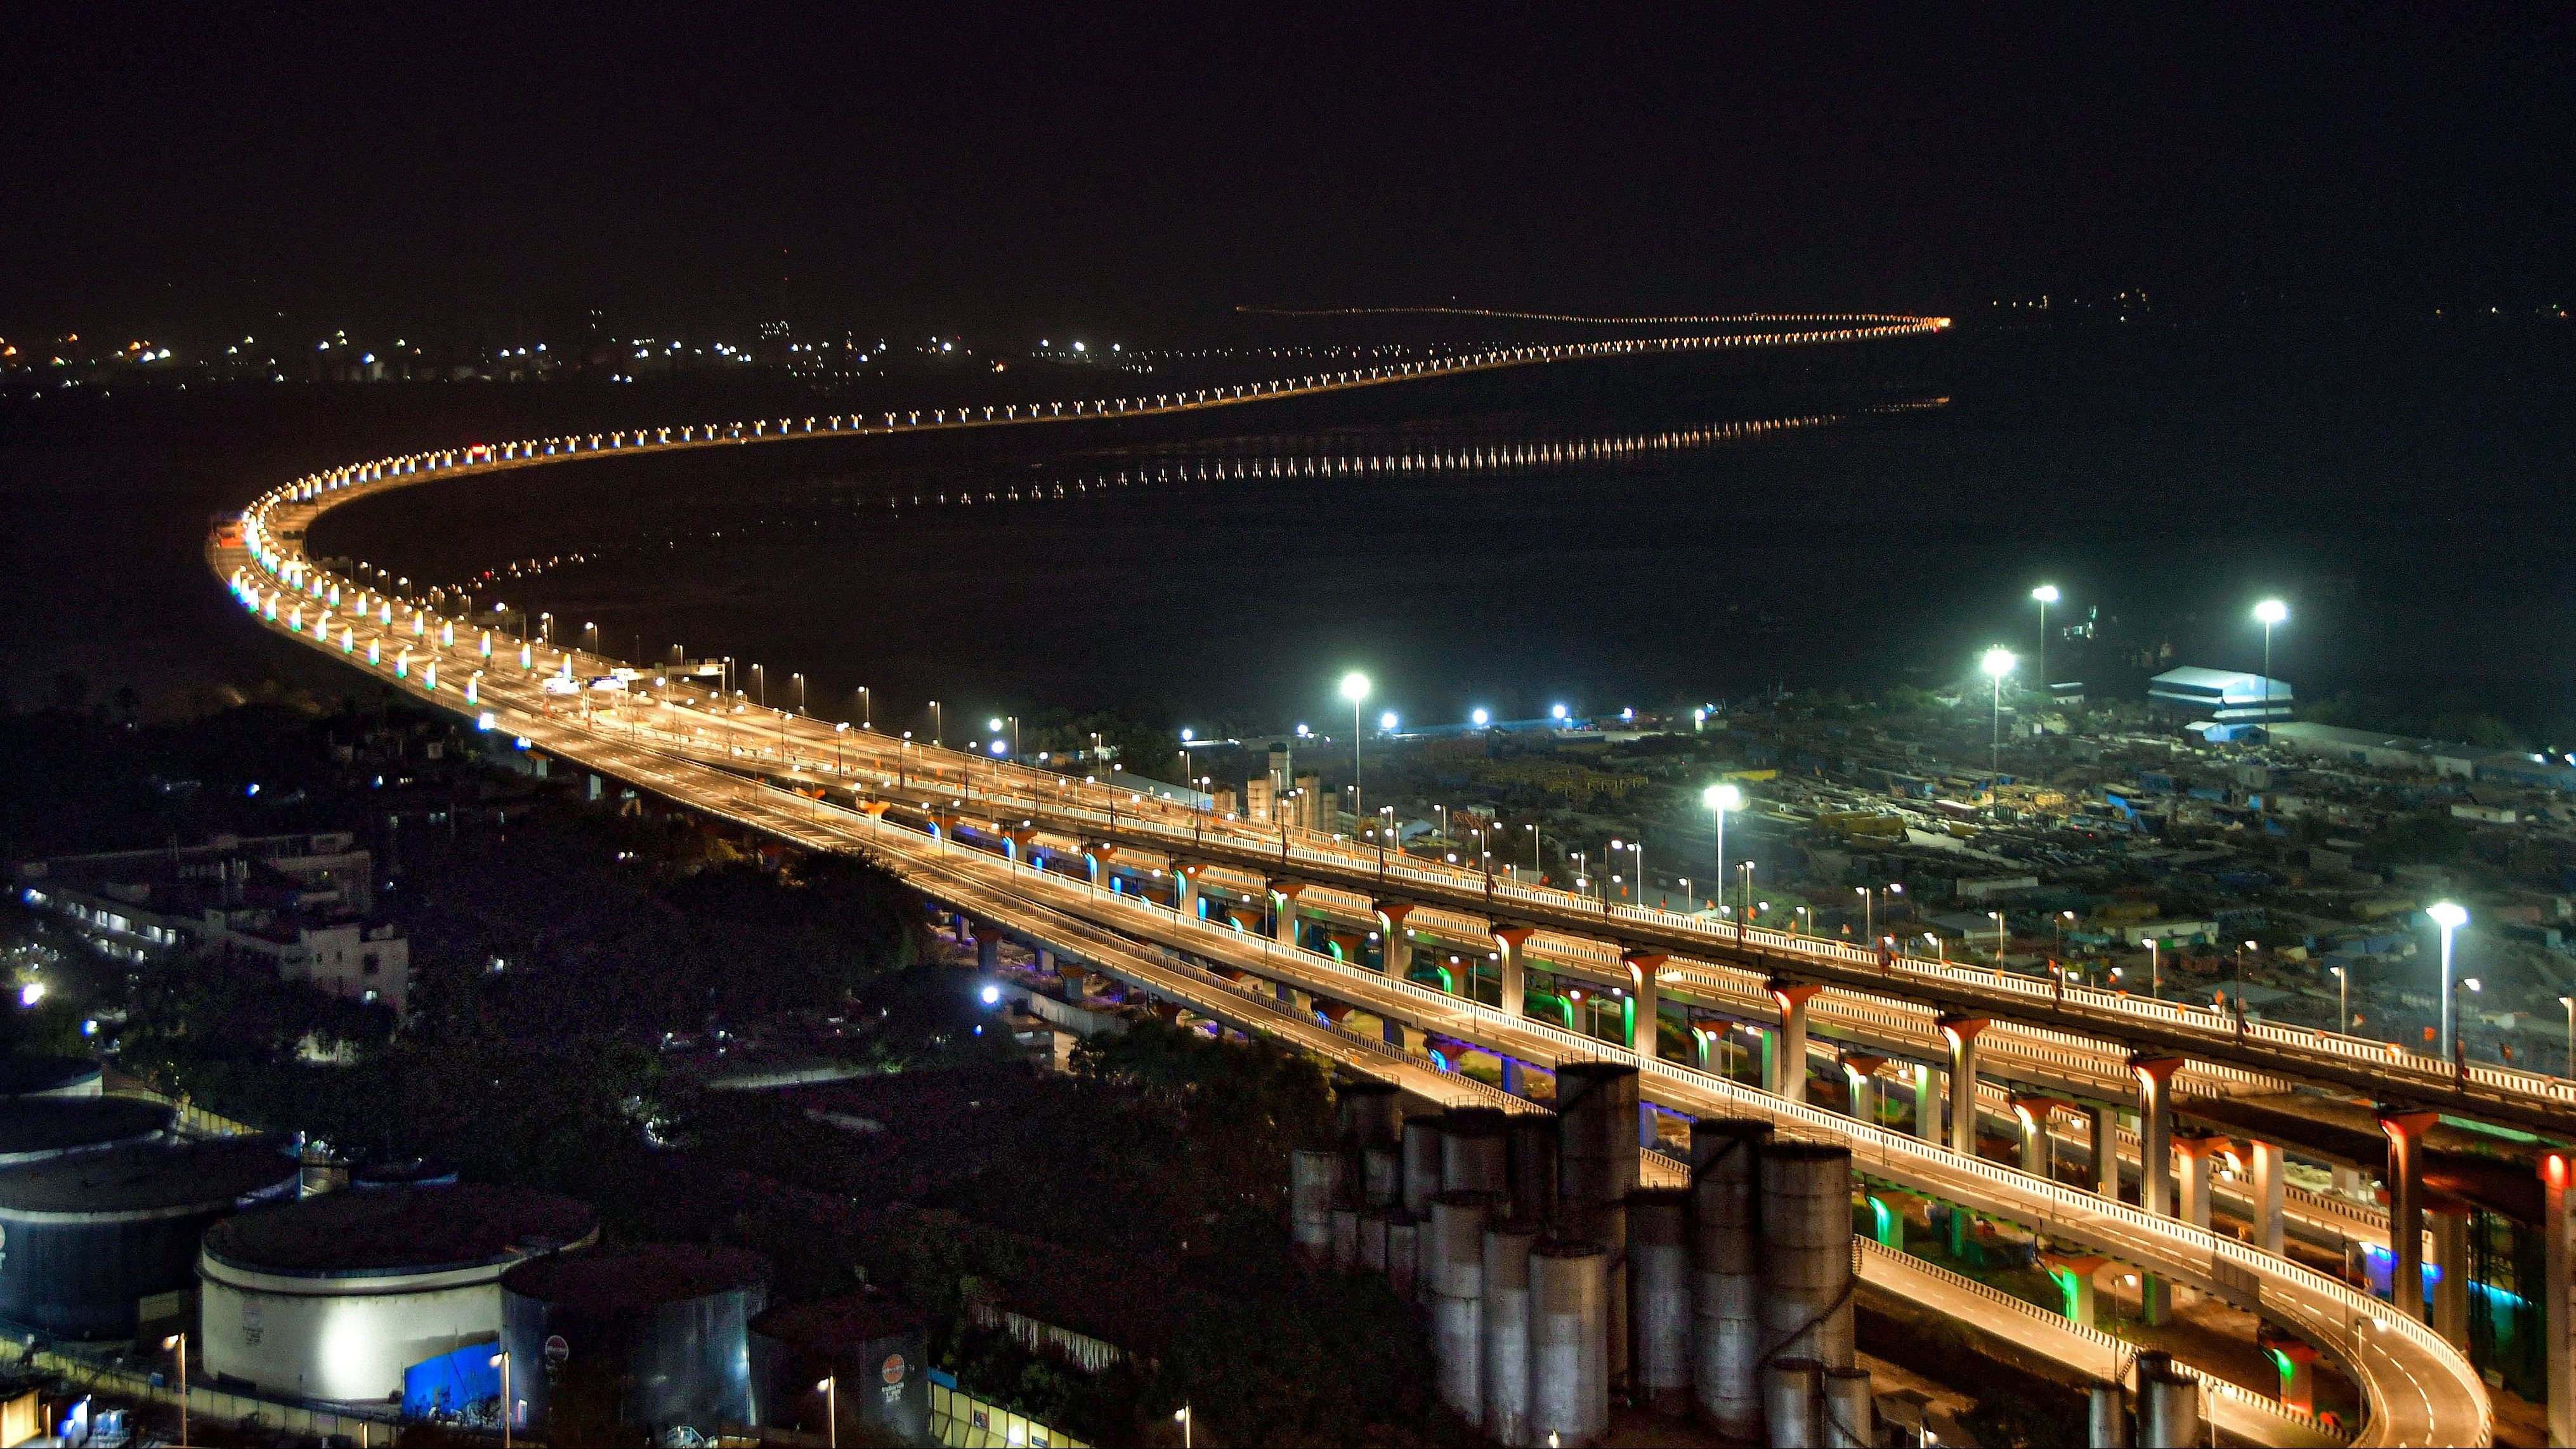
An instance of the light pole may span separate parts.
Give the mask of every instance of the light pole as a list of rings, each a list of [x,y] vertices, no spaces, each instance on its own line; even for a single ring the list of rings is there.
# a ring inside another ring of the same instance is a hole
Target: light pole
[[[1523,827],[1532,837],[1533,864],[1532,868],[1534,880],[1543,874],[1541,855],[1541,834],[1539,824],[1533,823]]]
[[[2347,1034],[2352,1024],[2349,1008],[2349,990],[2350,982],[2348,970],[2342,966],[2333,966],[2328,969],[2338,979],[2338,1017],[2335,1029],[2338,1034]],[[2571,1010],[2571,1041],[2576,1041],[2576,1010]]]
[[[2453,995],[2453,941],[2455,932],[2469,921],[2469,913],[2455,902],[2439,901],[2428,909],[2427,915],[2440,930],[2441,1010],[2439,1040],[2440,1054],[2446,1061],[2452,1057],[2456,1030],[2455,1005]]]
[[[837,1449],[837,1375],[824,1377],[816,1387],[827,1396],[827,1449]]]
[[[2151,996],[2160,1001],[2161,995],[2160,943],[2150,938],[2146,943],[2151,955]]]
[[[864,730],[872,730],[872,698],[870,688],[866,686],[860,686],[857,690],[862,706],[862,720],[859,726]]]
[[[752,664],[752,673],[755,685],[756,702],[765,710],[765,668],[759,664]]]
[[[1353,753],[1354,757],[1353,812],[1355,819],[1360,815],[1361,803],[1360,787],[1362,775],[1361,752],[1361,737],[1364,729],[1362,707],[1370,692],[1370,681],[1364,673],[1352,670],[1344,676],[1339,685],[1339,693],[1352,704],[1354,711]]]
[[[2060,600],[2061,593],[2053,584],[2042,584],[2032,590],[2031,596],[2039,605],[2039,645],[2037,659],[2039,682],[2045,698],[2051,687],[2046,662],[2048,639],[2047,615],[2049,607]]]
[[[1724,824],[1727,811],[1739,808],[1743,802],[1742,789],[1731,783],[1718,783],[1707,786],[1702,795],[1703,803],[1712,811],[1715,839],[1715,880],[1722,903],[1727,886],[1724,840]]]
[[[1174,1415],[1175,1421],[1182,1426],[1184,1433],[1184,1449],[1191,1449],[1194,1418],[1190,1405],[1185,1403]]]
[[[1854,887],[1855,893],[1863,896],[1865,916],[1865,937],[1875,941],[1874,912],[1874,896],[1868,887]]]
[[[162,1344],[163,1350],[175,1352],[179,1392],[180,1429],[179,1444],[185,1449],[189,1436],[189,1411],[187,1385],[186,1347],[188,1335],[184,1331],[163,1338]]]
[[[2003,679],[2012,672],[2016,661],[2011,651],[1999,646],[1988,649],[1981,662],[1981,669],[1993,680],[1993,706],[1990,745],[1990,800],[1994,796],[1999,777],[2000,695]]]
[[[501,1409],[504,1449],[510,1449],[514,1415],[513,1392],[511,1382],[511,1353],[506,1349],[489,1357],[488,1364],[500,1368],[502,1382]]]
[[[792,674],[792,682],[794,686],[796,701],[793,711],[798,715],[803,715],[806,707],[806,693],[805,678],[800,671]]]
[[[1999,972],[2003,968],[2005,955],[2008,945],[2008,933],[2005,914],[2001,911],[1991,911],[1986,913],[1989,919],[1995,922],[1997,930],[1997,944],[1996,965]]]
[[[2263,674],[2263,714],[2267,740],[2271,711],[2271,653],[2272,633],[2275,626],[2286,620],[2288,611],[2284,602],[2277,599],[2267,599],[2257,605],[2253,613],[2264,629]]]
[[[2567,1076],[2576,1078],[2576,996],[2563,996],[2558,999],[2568,1012],[2568,1021]]]
[[[928,702],[934,721],[934,747],[940,747],[944,742],[944,726],[941,703],[935,699]]]

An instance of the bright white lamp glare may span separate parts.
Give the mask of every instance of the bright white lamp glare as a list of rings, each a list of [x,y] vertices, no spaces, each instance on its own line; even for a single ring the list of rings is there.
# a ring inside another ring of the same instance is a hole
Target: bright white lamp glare
[[[1986,651],[1981,662],[1981,669],[1988,676],[1999,679],[2011,673],[2016,663],[2016,656],[2009,650],[1999,646]]]
[[[1370,692],[1371,684],[1365,673],[1354,671],[1345,675],[1340,683],[1339,692],[1343,698],[1355,703],[1365,699]]]
[[[1388,711],[1381,714],[1380,723],[1382,731],[1391,732],[1397,728],[1398,722],[1398,715],[1392,711]]]
[[[1717,810],[1733,810],[1741,807],[1743,799],[1742,792],[1735,784],[1713,784],[1703,791],[1703,802],[1707,807]]]
[[[2257,620],[2267,625],[2276,625],[2286,620],[2287,610],[2285,603],[2277,599],[2267,599],[2257,605],[2254,612]]]
[[[1488,711],[1479,707],[1471,712],[1471,723],[1480,728],[1486,726],[1490,720]]]
[[[2465,925],[2469,918],[2468,912],[2458,904],[2448,901],[2440,901],[2428,908],[2427,915],[2436,925],[2445,929],[2455,930]]]
[[[2061,598],[2060,591],[2053,585],[2044,584],[2033,589],[2030,597],[2044,604],[2056,604]]]

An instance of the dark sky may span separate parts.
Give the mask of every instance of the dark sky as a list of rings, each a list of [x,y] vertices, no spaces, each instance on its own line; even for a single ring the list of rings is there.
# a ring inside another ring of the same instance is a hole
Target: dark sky
[[[741,7],[602,7],[578,24],[453,6],[9,5],[0,32],[0,328],[185,328],[283,309],[307,324],[471,327],[559,321],[597,306],[619,326],[732,325],[778,310],[783,249],[792,317],[893,330],[1199,325],[1240,301],[1415,302],[1669,309],[1763,305],[1966,310],[1997,294],[2139,286],[2199,300],[2255,289],[2406,305],[2570,302],[2574,14],[2568,6],[2056,7],[1963,19],[1944,7],[1790,9],[1538,7],[818,7],[799,17]]]

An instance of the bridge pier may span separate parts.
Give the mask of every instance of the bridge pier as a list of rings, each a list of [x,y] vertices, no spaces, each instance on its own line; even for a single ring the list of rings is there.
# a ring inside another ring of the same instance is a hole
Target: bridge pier
[[[1198,918],[1201,914],[1199,886],[1193,873],[1196,867],[1183,867],[1175,862],[1172,871],[1174,911],[1186,918]]]
[[[1992,1023],[1986,1018],[1945,1015],[1935,1021],[1949,1047],[1950,1143],[1952,1150],[1971,1157],[1977,1155],[1977,1114],[1976,1037]]]
[[[2469,1214],[2465,1209],[2447,1208],[2429,1213],[2434,1265],[2437,1277],[2432,1290],[2432,1324],[2439,1336],[2454,1346],[2466,1350],[2469,1340],[2470,1293]]]
[[[2285,1251],[2285,1213],[2286,1159],[2281,1146],[2257,1140],[2251,1143],[2251,1158],[2249,1163],[2250,1189],[2255,1215],[2253,1244],[2278,1257]]]
[[[2117,1144],[2118,1112],[2108,1105],[2095,1105],[2087,1108],[2090,1125],[2090,1143],[2097,1194],[2116,1203],[2121,1197],[2120,1171]]]
[[[1842,1062],[1848,1085],[1851,1114],[1855,1121],[1872,1126],[1877,1125],[1877,1072],[1884,1063],[1885,1058],[1863,1053],[1853,1053],[1844,1055]]]
[[[2421,1320],[2425,1314],[2422,1274],[2422,1243],[2424,1227],[2424,1189],[2422,1181],[2422,1136],[2438,1119],[2438,1113],[2383,1109],[2377,1118],[2388,1141],[2387,1173],[2392,1262],[2391,1283],[2393,1306],[2403,1314]]]
[[[2226,1140],[2198,1133],[2176,1135],[2172,1143],[2178,1174],[2178,1198],[2173,1215],[2195,1227],[2206,1229],[2211,1226],[2212,1187],[2219,1155],[2227,1145]]]
[[[1658,1058],[1659,1010],[1659,972],[1664,962],[1670,959],[1667,953],[1645,952],[1623,952],[1623,959],[1631,973],[1633,985],[1633,1019],[1631,1029],[1631,1049],[1649,1061]]]
[[[1775,979],[1765,986],[1781,1012],[1781,1025],[1768,1044],[1772,1047],[1766,1073],[1766,1087],[1782,1099],[1803,1104],[1807,1099],[1807,1064],[1808,1002],[1822,990],[1820,985]]]
[[[1917,1062],[1913,1067],[1914,1117],[1915,1134],[1919,1140],[1936,1146],[1941,1144],[1943,1137],[1939,1104],[1942,1090],[1941,1073],[1927,1064]]]
[[[1526,1014],[1526,976],[1524,952],[1526,943],[1535,931],[1525,927],[1505,927],[1494,930],[1493,935],[1499,955],[1501,982],[1500,1008],[1507,1018],[1517,1021]]]
[[[2129,1064],[2140,1085],[2139,1130],[2142,1168],[2139,1207],[2154,1216],[2172,1215],[2172,1141],[2171,1078],[2184,1064],[2184,1058],[2132,1058]]]
[[[1291,949],[1297,946],[1296,902],[1298,896],[1305,887],[1297,883],[1272,884],[1269,889],[1274,909],[1270,932],[1274,941]]]
[[[2548,1443],[2554,1449],[2576,1447],[2576,1320],[2576,1301],[2571,1301],[2571,1264],[2576,1264],[2576,1239],[2571,1239],[2571,1230],[2576,1230],[2576,1213],[2570,1212],[2571,1177],[2576,1177],[2576,1152],[2557,1150],[2543,1153],[2537,1166],[2544,1190],[2543,1232],[2545,1255],[2544,1285],[2535,1298],[2543,1313],[2543,1355],[2547,1368]]]

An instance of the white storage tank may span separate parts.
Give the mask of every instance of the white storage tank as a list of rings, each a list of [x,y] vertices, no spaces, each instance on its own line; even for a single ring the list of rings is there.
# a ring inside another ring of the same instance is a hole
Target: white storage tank
[[[532,1257],[591,1245],[598,1237],[597,1214],[570,1198],[506,1187],[461,1185],[327,1194],[230,1218],[207,1233],[200,1257],[202,1354],[210,1378],[245,1381],[270,1394],[343,1402],[381,1402],[402,1395],[406,1369],[500,1334],[503,1322],[501,1274]]]
[[[174,1114],[169,1106],[137,1099],[102,1097],[39,1097],[0,1100],[0,1168],[17,1167],[74,1153],[155,1141],[167,1136]]]

